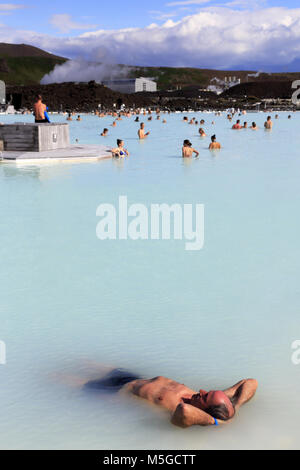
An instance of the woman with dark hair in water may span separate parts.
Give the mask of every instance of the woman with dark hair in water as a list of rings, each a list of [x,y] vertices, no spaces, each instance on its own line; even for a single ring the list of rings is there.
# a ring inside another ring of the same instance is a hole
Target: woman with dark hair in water
[[[120,139],[117,139],[117,148],[113,149],[112,151],[113,157],[120,158],[128,157],[129,156],[129,152],[124,147],[124,141]]]
[[[183,141],[182,156],[184,158],[188,158],[193,156],[193,153],[195,153],[197,158],[199,156],[199,152],[192,147],[192,143],[187,139]]]
[[[209,150],[217,150],[221,149],[221,145],[220,143],[216,141],[216,135],[213,135],[211,138],[211,143],[209,147]]]

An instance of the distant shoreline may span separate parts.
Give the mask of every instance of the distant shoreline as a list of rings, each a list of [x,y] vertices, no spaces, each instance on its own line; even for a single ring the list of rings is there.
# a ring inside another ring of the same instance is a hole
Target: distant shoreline
[[[110,111],[122,108],[122,104],[126,109],[157,108],[173,112],[191,109],[197,111],[211,110],[216,111],[236,108],[249,110],[261,110],[268,109],[293,111],[298,108],[291,102],[293,93],[292,81],[274,81],[272,82],[247,82],[233,87],[219,95],[212,92],[195,87],[189,87],[182,89],[170,91],[160,91],[152,93],[146,93],[124,94],[114,91],[95,82],[83,83],[75,83],[69,82],[60,84],[21,86],[7,86],[6,93],[6,102],[15,106],[15,110],[31,110],[37,94],[41,94],[50,111],[79,113],[101,111]]]

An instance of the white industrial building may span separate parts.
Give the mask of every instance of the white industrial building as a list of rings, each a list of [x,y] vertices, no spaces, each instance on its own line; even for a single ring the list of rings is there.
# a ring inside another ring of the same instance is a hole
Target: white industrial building
[[[0,105],[2,105],[6,104],[6,87],[5,82],[0,80]]]
[[[139,77],[141,78],[125,79],[120,79],[103,81],[102,84],[114,91],[130,94],[140,92],[157,92],[157,83],[149,78]]]
[[[236,76],[230,77],[226,77],[225,75],[224,80],[218,79],[220,78],[215,77],[211,79],[210,84],[207,89],[217,94],[220,94],[226,90],[241,83],[241,79],[234,77]]]

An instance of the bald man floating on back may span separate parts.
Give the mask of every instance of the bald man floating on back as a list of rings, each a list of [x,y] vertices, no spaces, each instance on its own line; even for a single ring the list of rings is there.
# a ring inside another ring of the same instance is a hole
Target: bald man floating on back
[[[134,394],[139,397],[147,400],[151,403],[163,407],[171,413],[171,422],[175,425],[185,428],[195,425],[205,426],[222,424],[227,423],[232,420],[242,405],[249,401],[255,395],[258,385],[257,381],[253,379],[242,380],[235,385],[223,391],[220,390],[208,392],[202,389],[198,393],[182,384],[161,376],[148,380],[136,378],[135,376],[121,369],[114,369],[102,379],[85,383],[85,389],[101,391],[121,391]]]

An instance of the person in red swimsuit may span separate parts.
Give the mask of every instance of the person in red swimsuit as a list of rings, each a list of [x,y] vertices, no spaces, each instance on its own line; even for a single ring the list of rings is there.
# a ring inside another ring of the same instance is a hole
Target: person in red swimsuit
[[[232,129],[237,130],[243,129],[242,128],[242,127],[240,123],[240,120],[237,120],[236,124],[233,125]]]

